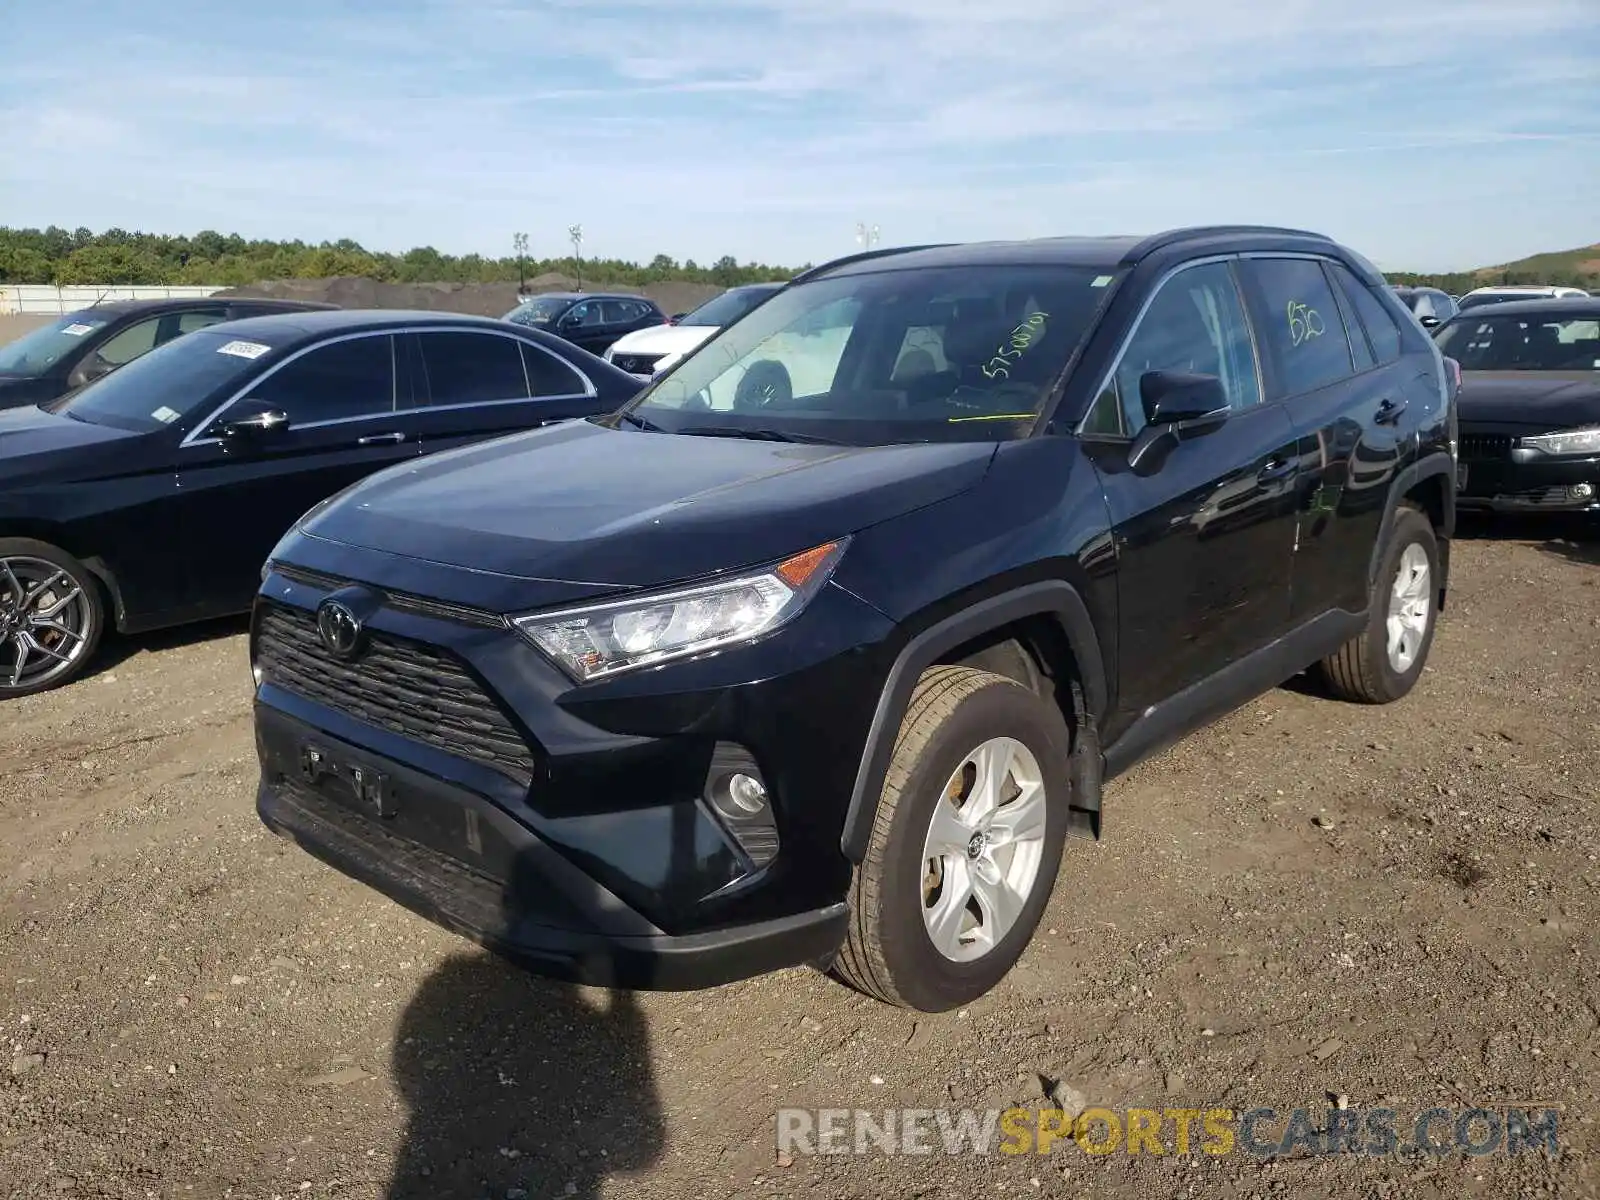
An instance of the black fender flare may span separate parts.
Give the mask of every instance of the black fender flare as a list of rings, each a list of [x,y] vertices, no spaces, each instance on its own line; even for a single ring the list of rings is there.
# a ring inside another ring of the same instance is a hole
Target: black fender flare
[[[939,621],[912,637],[893,661],[879,697],[844,822],[840,848],[853,863],[863,860],[902,718],[921,674],[949,650],[995,629],[1027,617],[1052,616],[1059,620],[1077,664],[1086,712],[1096,722],[1105,712],[1108,701],[1106,674],[1096,631],[1087,607],[1077,589],[1065,580],[1044,580],[989,597]]]
[[[1448,452],[1439,450],[1429,453],[1407,465],[1397,475],[1388,492],[1381,530],[1385,532],[1374,543],[1368,570],[1369,586],[1374,582],[1386,548],[1386,537],[1401,499],[1417,484],[1428,478],[1442,476],[1453,485],[1456,464]],[[1444,488],[1443,535],[1447,539],[1453,536],[1456,521],[1455,492],[1454,485]]]

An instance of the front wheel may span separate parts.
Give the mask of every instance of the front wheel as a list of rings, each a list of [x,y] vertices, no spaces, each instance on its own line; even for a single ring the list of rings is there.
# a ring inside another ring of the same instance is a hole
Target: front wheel
[[[0,539],[0,701],[58,687],[80,674],[94,654],[104,629],[105,610],[99,584],[83,564],[54,546],[28,539]]]
[[[833,969],[846,982],[886,1002],[929,1012],[945,1011],[975,999],[996,985],[1020,957],[1041,918],[1054,884],[1067,831],[1070,735],[1059,708],[1008,678],[970,667],[933,667],[920,679],[902,723],[865,857],[851,882],[851,929]]]
[[[1320,674],[1333,692],[1341,698],[1361,703],[1384,704],[1403,698],[1416,684],[1427,660],[1435,630],[1439,572],[1438,545],[1432,525],[1424,513],[1408,505],[1397,508],[1370,600],[1368,628],[1319,664]]]

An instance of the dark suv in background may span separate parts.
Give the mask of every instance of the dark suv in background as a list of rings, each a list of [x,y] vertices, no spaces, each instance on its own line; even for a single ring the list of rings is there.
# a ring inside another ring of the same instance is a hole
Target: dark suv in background
[[[221,322],[255,316],[335,308],[330,304],[264,299],[217,299],[146,300],[111,302],[68,313],[0,347],[0,409],[40,404],[87,384],[176,337]]]
[[[506,315],[505,320],[557,335],[596,355],[602,355],[616,341],[627,333],[652,326],[669,324],[669,318],[654,302],[642,296],[622,294],[566,293],[544,293],[530,298]]]
[[[1453,384],[1439,352],[1365,259],[1311,232],[1228,226],[1152,236],[923,247],[870,252],[813,270],[718,335],[715,351],[689,356],[617,413],[447,453],[373,478],[309,513],[273,551],[252,620],[260,815],[270,827],[399,900],[540,971],[614,986],[689,987],[815,962],[886,1002],[947,1010],[992,988],[1022,953],[1048,901],[1069,832],[1099,835],[1103,780],[1311,665],[1338,696],[1377,704],[1402,698],[1420,678],[1445,594],[1454,517]]]

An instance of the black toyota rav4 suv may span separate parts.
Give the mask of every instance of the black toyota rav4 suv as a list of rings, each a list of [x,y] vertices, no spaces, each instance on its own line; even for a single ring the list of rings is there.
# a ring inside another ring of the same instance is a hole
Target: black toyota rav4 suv
[[[617,412],[445,453],[377,475],[307,513],[266,563],[252,625],[260,815],[270,827],[398,900],[540,972],[618,986],[690,988],[809,962],[884,1000],[933,1012],[970,1000],[998,982],[1026,946],[1050,895],[1069,833],[1099,836],[1104,779],[1312,665],[1336,695],[1376,704],[1402,698],[1420,677],[1445,594],[1455,497],[1453,374],[1368,261],[1320,235],[1289,230],[1228,226],[1141,238],[1063,239],[873,251],[812,270],[712,339]]]

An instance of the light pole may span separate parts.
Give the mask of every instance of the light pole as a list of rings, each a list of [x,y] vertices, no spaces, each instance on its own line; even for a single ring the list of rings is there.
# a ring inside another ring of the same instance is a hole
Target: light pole
[[[880,241],[880,230],[878,225],[874,224],[869,227],[864,223],[858,222],[856,229],[856,239],[859,245],[865,250],[871,250]]]
[[[519,283],[518,294],[519,300],[526,295],[525,264],[525,259],[528,249],[528,236],[524,233],[515,233],[513,237],[514,249],[517,257],[519,273]]]
[[[582,292],[582,267],[581,248],[583,236],[581,224],[575,224],[568,227],[567,234],[573,245],[576,264],[577,290]]]

